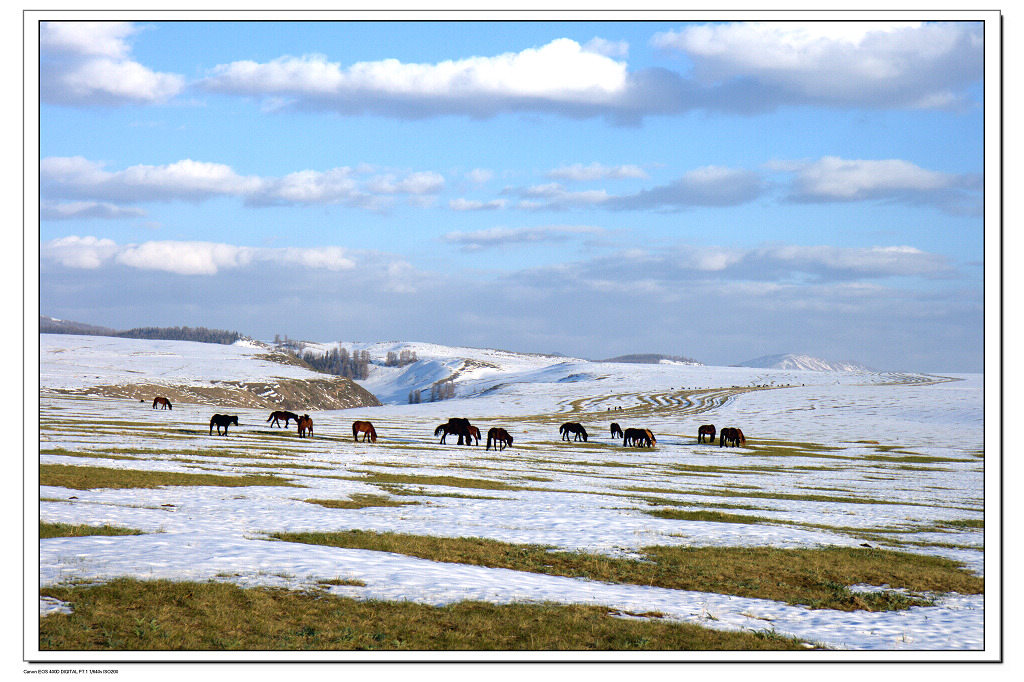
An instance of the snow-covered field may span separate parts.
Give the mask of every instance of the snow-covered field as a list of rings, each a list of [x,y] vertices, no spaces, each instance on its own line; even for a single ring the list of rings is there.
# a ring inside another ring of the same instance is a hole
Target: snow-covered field
[[[524,572],[440,563],[387,553],[269,541],[270,532],[360,529],[455,537],[469,536],[623,556],[649,545],[770,545],[784,547],[869,544],[954,558],[981,576],[985,573],[984,529],[948,524],[985,518],[982,375],[935,376],[694,366],[593,363],[574,359],[417,344],[348,344],[382,361],[388,350],[415,350],[420,361],[403,368],[376,367],[364,384],[385,406],[311,413],[316,429],[312,440],[268,428],[266,410],[231,409],[240,419],[227,438],[206,435],[212,407],[182,404],[167,412],[133,401],[63,395],[55,390],[113,383],[312,377],[306,370],[253,358],[265,350],[255,347],[54,335],[40,336],[40,462],[168,471],[242,474],[271,472],[306,487],[185,487],[79,490],[41,486],[41,521],[131,527],[149,534],[46,539],[40,543],[39,585],[127,576],[303,587],[334,578],[358,579],[366,585],[331,587],[337,595],[442,604],[461,600],[582,602],[633,612],[658,611],[673,619],[721,629],[773,630],[841,650],[978,651],[985,647],[984,596],[944,595],[934,606],[880,613],[815,610],[764,600],[546,576]],[[438,442],[433,428],[453,416],[466,416],[480,427],[503,426],[515,436],[515,446],[500,453]],[[746,524],[663,519],[648,515],[660,499],[711,510],[739,504],[754,510],[737,512],[772,520]],[[498,481],[513,489],[478,489],[406,481],[390,489],[363,480],[376,473]],[[741,426],[751,444],[775,441],[783,449],[697,445],[698,425]],[[413,505],[342,510],[304,501],[397,491]],[[651,429],[658,439],[655,449],[624,448],[608,434],[612,422]],[[456,372],[456,399],[407,405],[408,393]],[[592,436],[588,444],[560,442],[558,425],[581,420]],[[375,444],[352,442],[350,424],[356,419],[372,420],[381,439]],[[41,614],[63,607],[41,601]]]

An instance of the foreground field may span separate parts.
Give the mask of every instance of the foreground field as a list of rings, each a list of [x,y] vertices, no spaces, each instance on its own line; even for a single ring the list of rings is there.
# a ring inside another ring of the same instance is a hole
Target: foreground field
[[[521,368],[521,374],[477,378],[463,386],[470,397],[435,403],[314,412],[314,438],[266,425],[267,410],[236,409],[240,422],[226,438],[208,434],[212,407],[183,403],[166,412],[138,402],[61,394],[44,388],[40,401],[40,519],[74,529],[46,532],[40,552],[41,649],[247,648],[614,649],[758,648],[751,640],[687,639],[668,626],[686,624],[723,633],[744,632],[758,642],[789,648],[975,650],[983,648],[984,513],[980,378],[790,372],[729,368],[564,364]],[[218,624],[196,640],[171,640],[160,613],[138,612],[132,624],[107,622],[102,597],[124,603],[134,589],[183,597],[162,581],[178,585],[230,584],[244,591],[217,597],[229,600],[312,600],[296,609],[333,608],[331,599],[383,603],[411,601],[435,609],[461,604],[475,615],[426,614],[462,631],[483,617],[505,622],[511,615],[494,605],[543,604],[547,615],[524,615],[516,638],[488,640],[394,633],[407,614],[381,625],[298,623],[267,640]],[[481,427],[504,426],[515,436],[514,447],[498,452],[437,442],[432,429],[452,416],[466,416]],[[697,445],[696,428],[703,423],[741,426],[749,438],[744,448]],[[651,449],[626,448],[608,435],[610,422],[653,429],[658,445]],[[355,419],[373,420],[380,438],[376,444],[353,442],[349,425]],[[522,639],[535,623],[550,616],[569,637]],[[558,425],[579,420],[591,431],[588,443],[559,441]],[[624,620],[658,627],[622,633],[613,622],[604,636],[589,638],[596,622]],[[598,611],[553,616],[558,604],[599,606]],[[117,582],[117,597],[105,597],[95,584],[124,577],[143,583]],[[281,588],[291,597],[254,591]]]

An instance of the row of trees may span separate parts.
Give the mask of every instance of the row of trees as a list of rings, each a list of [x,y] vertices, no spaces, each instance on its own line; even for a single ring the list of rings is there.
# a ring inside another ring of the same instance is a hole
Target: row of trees
[[[402,367],[417,362],[418,359],[415,351],[411,351],[406,349],[397,354],[393,351],[388,351],[385,362],[385,366],[392,367]]]
[[[453,380],[443,380],[435,383],[431,385],[429,402],[434,402],[455,397],[455,388]],[[423,398],[423,391],[420,389],[415,389],[409,392],[408,400],[410,404],[418,404],[422,402]]]
[[[200,327],[142,327],[119,332],[115,336],[127,338],[147,339],[180,340],[229,345],[234,343],[243,337],[238,332]]]
[[[300,356],[303,360],[315,369],[328,373],[352,379],[365,379],[369,376],[370,356],[369,352],[356,350],[350,355],[346,348],[342,347],[338,349],[333,349],[323,354],[317,354],[310,351],[305,352]]]

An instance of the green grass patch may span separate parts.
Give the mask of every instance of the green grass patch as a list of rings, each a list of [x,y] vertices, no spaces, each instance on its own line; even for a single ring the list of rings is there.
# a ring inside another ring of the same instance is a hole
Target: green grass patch
[[[644,547],[642,561],[575,552],[553,551],[547,546],[515,544],[479,538],[449,538],[354,530],[334,533],[276,533],[271,536],[284,541],[399,553],[436,561],[476,565],[620,583],[729,594],[839,610],[880,609],[896,603],[900,608],[931,603],[922,598],[909,597],[904,601],[855,593],[844,587],[861,583],[909,590],[977,594],[983,591],[984,582],[949,559],[875,549],[830,547],[821,549]]]
[[[102,488],[156,488],[162,486],[222,486],[226,487],[273,486],[305,487],[272,475],[224,476],[220,475],[119,469],[51,464],[42,464],[39,471],[39,485],[44,486],[51,486],[84,490]]]
[[[437,608],[405,601],[391,602],[343,598],[320,591],[302,592],[263,588],[243,589],[227,583],[180,583],[118,579],[102,585],[41,589],[41,594],[71,603],[72,614],[54,614],[40,619],[39,648],[46,651],[201,650],[407,650],[418,651],[493,650],[509,651],[740,650],[802,650],[808,647],[796,639],[759,637],[750,633],[717,631],[689,624],[618,618],[610,608],[584,605],[459,603]]]
[[[418,504],[418,502],[402,501],[392,499],[386,496],[364,493],[353,493],[347,500],[327,499],[306,499],[305,502],[319,505],[327,508],[344,509],[358,509],[370,507],[395,507]]]
[[[92,526],[81,524],[48,523],[39,521],[39,538],[75,537],[94,536],[108,536],[141,535],[146,533],[140,530],[106,525],[100,526]]]

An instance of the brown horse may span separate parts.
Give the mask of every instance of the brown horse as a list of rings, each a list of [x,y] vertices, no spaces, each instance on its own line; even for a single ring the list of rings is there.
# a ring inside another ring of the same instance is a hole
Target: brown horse
[[[478,445],[481,438],[480,430],[476,426],[470,425],[467,430],[468,434],[466,444],[469,445],[469,437],[476,439],[474,445]]]
[[[161,405],[161,409],[173,409],[170,401],[166,397],[158,396],[153,399],[152,409],[156,409],[157,405]]]
[[[223,426],[225,437],[228,433],[228,426],[231,424],[238,425],[238,416],[228,415],[214,414],[210,422],[210,436],[213,432],[214,426],[216,426],[218,435],[221,435],[220,431]]]
[[[513,442],[513,438],[505,429],[498,427],[493,427],[488,431],[486,445],[486,450],[491,449],[492,441],[496,450],[502,450],[507,446],[511,446]]]
[[[369,439],[371,443],[375,443],[377,439],[377,434],[371,422],[367,421],[355,421],[352,425],[353,436],[355,441],[359,442],[358,434],[363,433],[363,438],[362,443]]]
[[[709,443],[713,444],[716,433],[716,427],[712,424],[710,425],[703,425],[698,428],[698,443],[704,442],[704,436],[709,436]]]
[[[299,437],[304,437],[308,431],[309,437],[313,437],[313,422],[307,413],[302,416],[297,418],[298,433]]]
[[[611,432],[611,437],[614,438],[623,437],[623,431],[618,423],[612,423],[610,428]]]
[[[564,423],[559,430],[562,435],[562,440],[568,441],[570,433],[574,434],[573,440],[577,441],[581,439],[585,442],[587,442],[588,435],[584,427],[579,423]]]
[[[733,446],[741,446],[745,445],[745,438],[742,431],[739,428],[727,427],[721,430],[720,435],[720,447],[732,445]]]
[[[288,427],[290,421],[293,420],[298,421],[300,417],[296,414],[288,411],[273,411],[266,421],[271,422],[271,426],[280,426],[279,420],[283,419],[285,422],[284,428]]]

